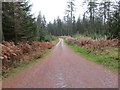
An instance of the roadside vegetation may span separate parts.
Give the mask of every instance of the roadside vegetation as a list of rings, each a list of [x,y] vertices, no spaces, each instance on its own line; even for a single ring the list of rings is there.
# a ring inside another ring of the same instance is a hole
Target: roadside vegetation
[[[15,46],[14,42],[4,42],[1,44],[0,45],[2,48],[2,54],[3,54],[0,58],[1,60],[2,58],[2,71],[3,77],[7,76],[9,72],[12,73],[10,72],[16,68],[21,67],[25,68],[23,67],[25,66],[23,65],[27,65],[27,66],[24,67],[26,67],[29,66],[26,64],[37,62],[36,61],[36,60],[42,58],[42,57],[46,52],[47,51],[51,49],[55,43],[51,42],[35,42],[35,41],[30,43],[24,42],[20,42],[16,45]],[[56,42],[55,40],[54,42]]]
[[[3,75],[2,79],[4,79],[14,74],[21,72],[26,69],[30,67],[32,65],[36,63],[46,56],[50,53],[51,49],[46,49],[48,50],[45,50],[43,54],[38,57],[40,58],[37,58],[31,57],[29,62],[23,61],[20,62],[16,64],[17,66],[17,67],[13,65],[11,66],[8,72],[3,73]]]
[[[118,71],[118,66],[119,68],[118,62],[119,64],[118,49],[118,39],[106,40],[104,38],[100,38],[95,40],[89,37],[82,37],[84,36],[77,38],[68,37],[64,37],[65,39],[66,44],[76,52],[82,56],[88,59],[89,60],[93,61],[99,64],[101,64],[111,69],[116,72]]]
[[[22,2],[3,2],[2,5],[2,28],[0,38],[2,42],[0,42],[0,47],[2,54],[0,52],[0,59],[2,63],[2,65],[0,65],[2,68],[2,73],[0,73],[3,77],[3,78],[8,76],[12,73],[18,72],[20,68],[28,67],[30,63],[31,64],[34,63],[38,60],[43,57],[46,52],[51,50],[51,48],[56,44],[52,42],[57,42],[57,37],[54,36],[48,33],[46,26],[47,24],[45,18],[45,16],[41,14],[41,12],[38,13],[40,14],[36,17],[32,16],[34,15],[29,12],[31,12],[32,4],[31,6],[28,0],[26,0]],[[13,71],[16,70],[18,71]]]
[[[59,17],[52,22],[47,23],[45,16],[40,12],[39,13],[37,17],[33,17],[35,16],[29,12],[31,12],[32,5],[31,5],[28,0],[24,0],[23,2],[3,2],[2,5],[2,28],[0,38],[2,42],[0,42],[0,48],[2,48],[2,55],[0,52],[0,61],[1,61],[3,65],[0,65],[1,68],[2,66],[2,74],[0,72],[0,75],[5,75],[6,73],[10,72],[12,68],[15,68],[19,66],[21,62],[26,62],[28,63],[33,61],[34,63],[34,59],[40,58],[44,53],[47,50],[52,48],[53,46],[52,41],[56,40],[58,36],[73,36],[74,38],[67,39],[68,46],[69,45],[76,50],[82,54],[85,55],[95,61],[100,63],[113,69],[117,69],[118,65],[117,66],[118,59],[117,54],[118,56],[117,50],[118,52],[117,45],[118,39],[120,35],[120,31],[119,33],[120,27],[120,16],[120,1],[111,2],[105,1],[98,2],[98,1],[93,2],[89,2],[85,0],[84,0],[82,8],[83,6],[87,7],[87,8],[84,12],[83,17],[76,18],[75,15],[75,0],[68,0],[65,11],[65,15],[62,21]],[[79,37],[79,34],[83,35],[85,37]],[[104,37],[104,39],[96,39],[103,37]],[[94,56],[98,56],[94,59],[93,58]]]

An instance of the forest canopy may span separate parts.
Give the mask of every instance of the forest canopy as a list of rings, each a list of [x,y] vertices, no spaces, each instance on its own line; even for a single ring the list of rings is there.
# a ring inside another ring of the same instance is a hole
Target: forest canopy
[[[120,33],[119,31],[120,29],[120,1],[114,2],[116,3],[105,1],[99,2],[89,2],[85,0],[83,3],[83,4],[87,6],[87,10],[85,11],[83,17],[81,18],[80,16],[77,20],[75,14],[75,0],[68,0],[65,11],[65,16],[61,20],[59,17],[52,22],[46,23],[46,21],[45,16],[41,14],[41,12],[40,11],[38,17],[34,18],[34,17],[31,13],[32,4],[31,6],[29,2],[30,1],[18,2],[3,2],[2,5],[2,12],[3,10],[2,17],[2,39],[6,41],[12,41],[16,42],[21,41],[49,41],[53,38],[52,37],[51,35],[58,36],[71,35],[80,34],[93,37],[94,38],[102,36],[106,36],[108,38],[118,38]]]
[[[85,11],[83,17],[81,18],[80,16],[78,19],[74,19],[77,18],[74,16],[75,10],[74,11],[75,3],[74,5],[75,0],[67,0],[69,1],[67,6],[69,7],[66,10],[65,16],[62,21],[58,16],[57,20],[56,18],[53,23],[49,22],[49,24],[47,26],[47,30],[48,30],[50,34],[52,34],[56,36],[66,35],[83,34],[87,36],[89,36],[95,38],[98,36],[98,37],[105,36],[108,38],[118,38],[120,34],[119,29],[120,31],[120,1],[116,2],[110,2],[106,1],[98,2],[89,2],[85,0],[84,0],[83,4],[87,6],[87,10]]]

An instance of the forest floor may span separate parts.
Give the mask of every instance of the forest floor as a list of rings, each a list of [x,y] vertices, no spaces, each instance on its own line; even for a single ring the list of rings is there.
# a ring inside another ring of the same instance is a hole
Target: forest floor
[[[50,54],[43,59],[39,61],[38,62],[22,72],[15,74],[11,76],[4,80],[3,81],[3,88],[118,88],[118,77],[117,73],[115,73],[101,65],[94,62],[88,60],[78,55],[70,49],[65,45],[63,39],[60,39],[60,41],[58,43],[51,52]]]

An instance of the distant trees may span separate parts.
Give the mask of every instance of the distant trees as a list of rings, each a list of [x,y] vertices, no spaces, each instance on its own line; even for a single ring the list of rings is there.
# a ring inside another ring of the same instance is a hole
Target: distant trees
[[[89,18],[86,18],[88,22],[88,25],[86,30],[84,30],[87,34],[88,35],[92,36],[96,35],[100,36],[98,35],[102,36],[106,35],[108,38],[112,38],[115,37],[113,38],[117,37],[118,39],[118,34],[117,36],[118,31],[117,30],[116,31],[114,26],[114,30],[113,28],[112,28],[114,24],[113,25],[114,20],[112,23],[113,18],[115,18],[115,15],[114,17],[116,10],[119,10],[116,8],[114,8],[115,5],[115,7],[119,6],[119,5],[115,3],[120,3],[118,2],[114,3],[116,2],[104,1],[100,1],[102,2],[97,3],[99,2],[87,2],[88,4],[88,12],[85,12],[85,14],[89,15]],[[116,21],[120,21],[119,20],[118,16],[119,18],[120,16],[118,15],[116,19]],[[118,24],[118,22],[117,22],[115,26]],[[116,36],[114,35],[115,33],[116,35]],[[120,11],[118,11],[119,12],[120,14]],[[84,26],[83,24],[82,26]]]
[[[68,21],[70,18],[71,22],[73,22],[73,20],[75,16],[74,17],[75,7],[75,3],[74,5],[75,0],[68,0],[67,5],[66,14],[67,16],[66,17]]]
[[[67,19],[65,16],[63,20],[59,20],[62,21],[60,26],[55,26],[59,23],[56,20],[52,23],[48,24],[47,28],[50,33],[54,35],[60,36],[61,35],[71,35],[78,34],[76,33],[82,34],[93,37],[93,38],[97,38],[103,36],[110,38],[118,38],[118,37],[120,33],[118,30],[120,30],[120,1],[116,2],[105,1],[99,2],[88,2],[88,0],[85,0],[86,6],[87,4],[87,9],[84,13],[83,18],[78,18],[76,22],[75,17],[73,19],[73,12],[74,12],[73,8],[73,6],[71,10],[70,8],[71,6],[74,5],[74,1],[70,1],[68,4],[69,8],[68,8],[66,14],[67,12]],[[51,26],[51,30],[50,31],[49,26]],[[60,34],[61,32],[62,29],[62,34]],[[72,2],[73,2],[73,3],[69,3]],[[70,15],[71,13],[72,15]]]
[[[108,28],[109,36],[113,38],[117,38],[115,37],[120,38],[120,30],[119,32],[120,28],[120,1],[118,1],[116,5],[114,6],[114,10],[115,9],[113,13],[109,18],[107,24],[108,22]]]
[[[89,2],[88,5],[88,10],[90,14],[90,23],[94,23],[95,15],[95,10],[97,6],[97,3],[95,2]]]
[[[75,21],[75,15],[74,17],[75,9],[75,0],[68,0],[67,4],[67,8],[65,14],[66,14],[65,19],[66,17],[66,22],[65,22],[67,25],[67,34],[70,35],[73,33],[74,33]]]
[[[37,41],[41,41],[45,40],[46,30],[46,22],[45,17],[41,15],[41,12],[39,12],[39,14],[37,18],[36,25],[37,25],[36,34],[36,39]]]
[[[95,2],[88,2],[88,0],[85,0],[86,2],[87,9],[84,13],[82,18],[79,17],[76,21],[75,17],[74,12],[75,14],[75,1],[73,0],[69,0],[67,4],[66,15],[61,20],[58,16],[57,20],[56,18],[53,23],[49,22],[48,24],[46,23],[45,16],[40,13],[39,14],[37,18],[34,18],[32,14],[30,13],[31,9],[31,6],[28,1],[20,2],[14,2],[16,3],[10,2],[4,2],[2,8],[2,26],[3,30],[2,35],[4,40],[9,41],[13,40],[12,41],[16,42],[25,40],[26,41],[31,41],[35,40],[40,41],[50,41],[51,39],[51,35],[60,36],[65,35],[69,35],[82,34],[93,37],[94,38],[102,36],[106,36],[109,38],[118,38],[119,34],[120,27],[120,1],[114,3],[110,2],[104,1],[98,3],[97,1]]]
[[[57,30],[56,30],[58,35],[61,36],[63,35],[63,30],[62,21],[58,16],[57,21],[57,28],[58,26]],[[58,33],[58,31],[59,31],[59,32]]]

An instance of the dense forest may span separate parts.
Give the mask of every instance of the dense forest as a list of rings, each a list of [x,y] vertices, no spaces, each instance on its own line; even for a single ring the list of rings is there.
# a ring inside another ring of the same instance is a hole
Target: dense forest
[[[118,2],[110,2],[106,1],[98,2],[89,2],[85,0],[84,0],[83,4],[83,8],[85,6],[87,6],[87,10],[85,11],[83,16],[82,18],[80,17],[76,20],[74,15],[75,11],[75,1],[73,0],[69,0],[68,3],[68,8],[66,10],[65,16],[62,21],[58,16],[57,20],[53,20],[55,21],[53,23],[49,22],[49,24],[47,26],[47,30],[48,30],[50,34],[57,36],[66,35],[83,34],[83,35],[93,37],[93,38],[102,37],[104,36],[108,38],[118,38],[119,34],[120,27],[120,1]]]
[[[28,1],[20,2],[14,2],[16,3],[10,2],[3,2],[2,5],[2,11],[3,9],[2,18],[2,28],[3,26],[2,35],[2,39],[6,41],[12,41],[16,42],[21,41],[50,41],[52,37],[51,35],[58,36],[70,35],[81,34],[88,36],[92,36],[94,38],[98,37],[105,36],[109,38],[118,38],[118,37],[120,33],[118,33],[120,29],[120,1],[116,2],[109,2],[105,1],[99,2],[89,2],[85,0],[84,0],[83,4],[83,8],[85,6],[87,6],[87,10],[85,11],[83,16],[82,18],[80,17],[77,19],[76,20],[75,13],[75,1],[73,0],[68,0],[67,5],[67,7],[65,11],[65,15],[62,21],[58,16],[57,20],[56,18],[52,24],[52,22],[46,23],[45,16],[41,14],[41,11],[38,16],[35,19],[31,13],[30,14],[32,5],[30,5]]]
[[[51,35],[48,35],[46,27],[46,22],[44,14],[43,17],[40,12],[38,16],[39,17],[34,18],[32,14],[31,13],[31,9],[32,5],[30,5],[28,1],[24,1],[26,2],[3,2],[2,5],[2,12],[3,10],[2,17],[2,39],[6,41],[12,41],[16,42],[21,41],[50,41],[52,37],[49,36]]]

